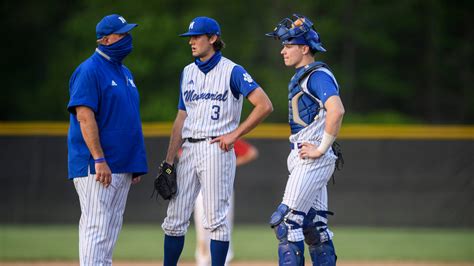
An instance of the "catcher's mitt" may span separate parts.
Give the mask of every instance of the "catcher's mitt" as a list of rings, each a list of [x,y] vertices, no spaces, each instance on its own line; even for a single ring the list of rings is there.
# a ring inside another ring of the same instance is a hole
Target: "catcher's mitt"
[[[340,171],[341,170],[342,170],[344,164],[344,160],[343,156],[342,149],[339,143],[335,142],[332,144],[332,148],[335,155],[337,157],[335,165],[335,169]]]
[[[154,190],[152,196],[153,197],[155,190],[163,199],[168,200],[170,199],[176,194],[177,190],[176,172],[173,165],[168,164],[166,161],[163,161],[159,168],[158,174],[154,182]]]
[[[341,171],[343,167],[344,163],[344,160],[342,152],[342,148],[341,148],[339,143],[335,142],[333,142],[332,147],[334,153],[337,158],[335,162],[335,170]],[[335,171],[334,171],[332,176],[333,182],[334,185],[335,183]]]

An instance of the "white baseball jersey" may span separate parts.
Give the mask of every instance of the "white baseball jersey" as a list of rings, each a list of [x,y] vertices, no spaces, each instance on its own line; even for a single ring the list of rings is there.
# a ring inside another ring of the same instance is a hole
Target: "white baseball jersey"
[[[234,97],[230,88],[230,80],[232,71],[236,64],[223,56],[219,63],[209,72],[205,74],[193,63],[185,67],[182,74],[181,89],[182,96],[186,107],[187,117],[183,125],[182,138],[199,138],[224,135],[236,129],[239,125],[243,99],[241,94],[238,99]]]
[[[319,113],[312,123],[302,129],[297,133],[290,136],[291,150],[287,160],[287,164],[290,175],[286,187],[282,203],[288,205],[291,209],[307,213],[312,208],[319,210],[328,210],[327,195],[326,185],[334,172],[336,157],[331,148],[321,157],[317,159],[301,159],[299,156],[299,145],[304,142],[313,143],[311,144],[320,145],[324,131],[326,119],[326,112],[324,108],[321,108]],[[305,239],[301,228],[294,230],[289,230],[288,237],[288,241],[300,241]],[[326,68],[321,67],[314,71],[322,71],[329,75],[338,89],[338,84],[333,74]],[[299,223],[302,223],[304,216],[295,214],[289,214],[288,218]],[[301,88],[310,95],[307,85],[310,75],[301,82]],[[321,221],[327,224],[327,219],[320,216],[316,215],[315,221]],[[328,238],[332,238],[333,234],[328,228],[327,230]],[[321,101],[315,97],[312,98],[322,106]]]

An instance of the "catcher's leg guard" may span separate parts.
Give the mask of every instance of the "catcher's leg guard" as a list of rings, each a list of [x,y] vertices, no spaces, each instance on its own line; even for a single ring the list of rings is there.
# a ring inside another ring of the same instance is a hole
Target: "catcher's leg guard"
[[[279,241],[278,251],[279,261],[280,266],[284,265],[291,266],[304,266],[304,245],[302,249],[300,246],[302,243],[288,241],[288,230],[289,228],[286,222],[289,222],[285,218],[291,211],[288,205],[280,204],[277,209],[272,215],[270,221],[270,225],[275,230],[276,236]]]
[[[308,247],[309,249],[310,255],[312,260],[313,266],[335,266],[336,264],[337,257],[335,253],[335,249],[332,240],[331,240],[324,242],[317,245],[312,245]]]
[[[333,215],[333,213],[328,211],[317,211],[311,207],[303,222],[303,233],[305,237],[305,241],[309,247],[308,247],[313,264],[313,266],[334,266],[336,262],[337,258],[334,247],[333,243],[330,238],[329,234],[327,230],[327,224],[321,221],[315,222],[313,221],[316,215],[326,218],[328,214]]]
[[[304,264],[304,257],[300,247],[294,242],[288,242],[288,240],[285,244],[280,242],[278,249],[279,263],[280,266],[303,266]],[[300,242],[303,244],[303,249],[304,247],[303,241]]]

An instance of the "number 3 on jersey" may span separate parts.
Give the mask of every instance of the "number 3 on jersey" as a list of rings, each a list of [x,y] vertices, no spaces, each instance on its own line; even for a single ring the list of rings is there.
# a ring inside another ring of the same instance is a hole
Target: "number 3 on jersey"
[[[214,120],[218,120],[220,116],[220,106],[216,105],[213,105],[212,108],[212,112],[211,119]]]

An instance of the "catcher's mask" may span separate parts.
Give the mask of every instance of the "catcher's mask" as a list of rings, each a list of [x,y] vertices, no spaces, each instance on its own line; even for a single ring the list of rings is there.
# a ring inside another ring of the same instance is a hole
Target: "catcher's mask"
[[[313,23],[307,18],[301,15],[293,14],[294,20],[292,20],[289,18],[285,18],[277,24],[273,31],[274,32],[266,33],[266,36],[282,41],[282,45],[290,44],[307,45],[311,48],[312,51],[326,52],[326,49],[322,46],[319,35],[314,28]]]

